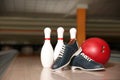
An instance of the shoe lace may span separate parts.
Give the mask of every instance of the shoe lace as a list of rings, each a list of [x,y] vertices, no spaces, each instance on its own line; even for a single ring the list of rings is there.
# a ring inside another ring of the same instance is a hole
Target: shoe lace
[[[63,45],[60,51],[60,53],[58,57],[62,57],[64,53],[65,49],[65,45]]]
[[[84,58],[88,61],[90,61],[88,62],[92,61],[92,59],[83,53],[79,54],[84,57],[82,58]]]

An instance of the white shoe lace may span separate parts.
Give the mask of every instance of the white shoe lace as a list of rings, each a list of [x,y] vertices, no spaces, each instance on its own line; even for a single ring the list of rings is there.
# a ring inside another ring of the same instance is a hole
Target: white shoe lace
[[[92,59],[83,53],[79,54],[84,57],[86,60],[90,62],[91,60],[92,62]]]
[[[64,53],[65,49],[65,45],[63,45],[60,51],[60,53],[58,57],[62,57]]]

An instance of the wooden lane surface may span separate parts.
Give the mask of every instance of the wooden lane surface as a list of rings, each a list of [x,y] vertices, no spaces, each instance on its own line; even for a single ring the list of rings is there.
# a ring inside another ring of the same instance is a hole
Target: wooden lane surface
[[[49,69],[42,68],[40,61],[39,56],[18,56],[11,64],[6,71],[2,78],[2,80],[120,80],[120,75],[119,77],[120,71],[120,63],[118,62],[109,62],[106,66],[105,65],[106,69],[105,71],[99,71],[91,72],[78,70],[74,71],[70,70],[61,71],[57,71],[55,72]]]

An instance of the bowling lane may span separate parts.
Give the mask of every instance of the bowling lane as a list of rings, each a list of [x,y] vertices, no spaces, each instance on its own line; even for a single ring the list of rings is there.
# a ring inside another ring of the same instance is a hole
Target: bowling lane
[[[5,51],[0,51],[0,80],[1,78],[1,77],[6,69],[15,57],[17,55],[18,51],[13,49]]]
[[[11,64],[6,71],[1,80],[81,80],[79,79],[84,80],[119,80],[120,78],[119,76],[120,72],[119,73],[120,69],[120,62],[115,62],[110,60],[110,61],[106,66],[105,65],[106,69],[105,71],[94,72],[90,72],[78,70],[74,71],[70,70],[58,71],[55,72],[49,69],[43,68],[42,67],[40,61],[39,56],[18,56]]]

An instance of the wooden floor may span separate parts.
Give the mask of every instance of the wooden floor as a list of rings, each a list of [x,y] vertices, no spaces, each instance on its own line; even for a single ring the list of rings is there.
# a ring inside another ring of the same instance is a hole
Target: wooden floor
[[[42,68],[40,61],[39,56],[19,56],[17,57],[13,60],[11,64],[5,72],[2,78],[2,80],[120,80],[120,63],[118,62],[109,62],[106,66],[105,65],[106,69],[105,71],[91,72],[78,70],[74,71],[70,70],[60,71],[55,72],[49,69],[46,69]]]

